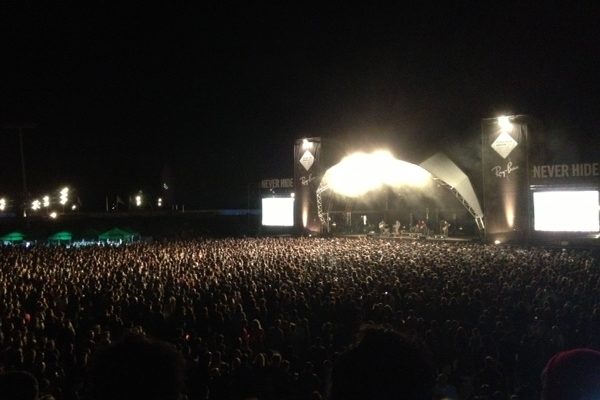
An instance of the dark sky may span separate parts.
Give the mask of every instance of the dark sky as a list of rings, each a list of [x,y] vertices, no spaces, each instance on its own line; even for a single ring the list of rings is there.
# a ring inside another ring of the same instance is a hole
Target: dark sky
[[[150,192],[158,190],[164,166],[168,165],[177,200],[191,207],[245,207],[247,183],[263,178],[292,176],[293,140],[305,136],[321,136],[333,143],[390,142],[398,155],[416,162],[436,150],[446,150],[466,168],[477,160],[481,118],[507,113],[529,114],[541,120],[557,149],[567,142],[576,144],[571,149],[597,161],[597,134],[600,123],[600,13],[573,3],[564,8],[502,4],[481,6],[462,5],[380,8],[373,6],[349,9],[346,4],[310,9],[300,5],[206,6],[202,8],[159,8],[111,6],[91,8],[38,6],[30,2],[5,2],[0,13],[3,71],[0,80],[0,123],[34,122],[37,126],[25,133],[25,151],[30,192],[35,195],[66,184],[75,186],[88,209],[103,208],[105,194],[125,196],[140,188]],[[0,143],[0,193],[20,192],[18,141],[14,130],[3,128]]]

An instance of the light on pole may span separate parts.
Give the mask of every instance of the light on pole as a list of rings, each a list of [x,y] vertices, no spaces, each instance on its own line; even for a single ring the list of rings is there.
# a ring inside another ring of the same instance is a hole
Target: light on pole
[[[19,146],[21,163],[22,185],[23,193],[21,201],[21,205],[24,219],[27,216],[27,208],[29,201],[29,196],[27,188],[25,161],[24,151],[23,134],[23,129],[32,129],[36,127],[36,124],[32,123],[21,123],[19,124],[10,124],[2,126],[6,129],[13,129],[17,130],[19,137]]]
[[[59,203],[62,205],[63,211],[64,214],[65,205],[68,203],[69,199],[69,189],[68,187],[64,187],[64,188],[60,190],[59,195]]]

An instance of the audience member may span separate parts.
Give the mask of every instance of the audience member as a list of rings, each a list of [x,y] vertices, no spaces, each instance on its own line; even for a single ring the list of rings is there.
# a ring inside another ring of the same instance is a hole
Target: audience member
[[[0,398],[7,400],[37,400],[39,393],[38,380],[31,374],[24,371],[8,371],[0,375]]]
[[[600,352],[589,349],[574,349],[557,353],[549,360],[543,371],[542,378],[542,400],[590,400],[600,398]]]
[[[368,399],[391,400],[432,400],[434,381],[434,370],[425,347],[419,343],[395,332],[383,329],[368,328],[361,332],[361,338],[357,345],[340,356],[334,365],[331,382],[331,400],[357,400]]]
[[[184,361],[181,355],[170,345],[140,336],[125,336],[122,340],[97,351],[91,362],[89,374],[89,384],[90,398],[94,400],[178,400],[183,391],[184,371]]]

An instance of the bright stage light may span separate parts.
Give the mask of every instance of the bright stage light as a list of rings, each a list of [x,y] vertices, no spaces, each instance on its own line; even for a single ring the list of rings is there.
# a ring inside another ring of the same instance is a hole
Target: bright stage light
[[[505,132],[510,133],[513,129],[513,125],[510,121],[509,117],[507,116],[499,116],[497,120],[500,127],[503,132]]]
[[[43,203],[43,207],[45,208],[49,207],[50,203],[50,197],[47,195],[45,195],[42,199]]]
[[[334,192],[349,197],[357,197],[385,186],[389,186],[393,188],[408,187],[422,187],[430,180],[431,176],[426,170],[419,166],[396,159],[387,151],[378,151],[371,153],[358,152],[345,157],[342,161],[328,170],[323,177],[323,181]]]
[[[139,207],[142,205],[142,196],[140,195],[136,195],[135,198],[135,204],[138,208]]]
[[[6,199],[4,198],[0,198],[0,211],[5,211],[6,207]]]
[[[51,212],[49,215],[50,218],[55,219],[57,218],[57,213],[55,212]]]
[[[32,210],[39,210],[41,207],[41,202],[39,200],[35,199],[34,201],[33,199],[31,206]]]
[[[308,150],[310,148],[311,144],[307,139],[303,139],[302,144],[303,151],[304,150]]]
[[[159,208],[162,207],[162,198],[159,197],[157,200],[157,205]]]

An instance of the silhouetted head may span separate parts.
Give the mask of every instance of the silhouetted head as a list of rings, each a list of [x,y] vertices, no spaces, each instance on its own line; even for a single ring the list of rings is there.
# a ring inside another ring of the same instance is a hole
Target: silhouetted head
[[[600,352],[589,349],[576,349],[556,353],[548,362],[542,374],[542,400],[581,400],[596,399],[600,398]]]
[[[172,347],[166,343],[153,340],[138,335],[126,337],[122,340],[100,350],[94,355],[90,370],[90,395],[93,400],[119,400],[123,399],[166,400],[175,400],[179,398],[182,389],[184,361],[180,354]]]
[[[361,331],[360,338],[358,344],[340,356],[333,367],[330,392],[332,400],[362,400],[367,399],[390,400],[431,400],[434,383],[434,373],[427,349],[419,342],[392,331],[378,328],[368,328]]]
[[[21,400],[34,400],[38,399],[39,390],[38,381],[33,375],[28,372],[22,371],[10,371],[0,375],[0,399]]]

